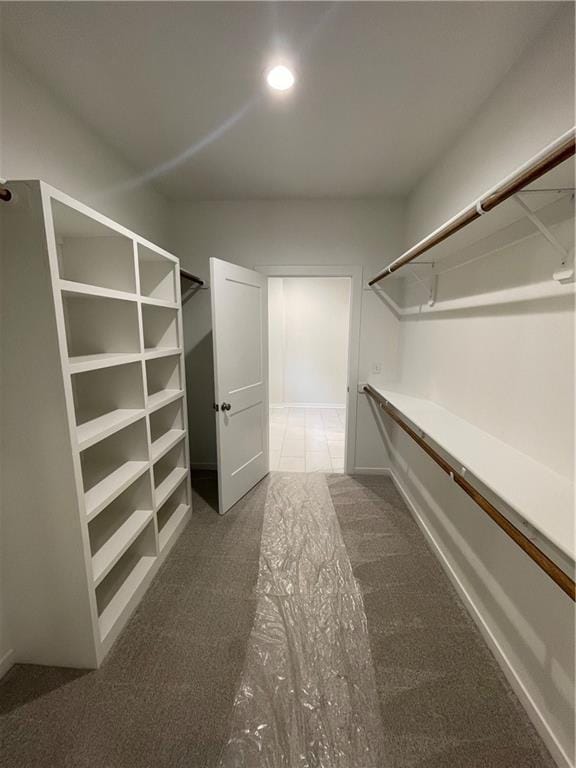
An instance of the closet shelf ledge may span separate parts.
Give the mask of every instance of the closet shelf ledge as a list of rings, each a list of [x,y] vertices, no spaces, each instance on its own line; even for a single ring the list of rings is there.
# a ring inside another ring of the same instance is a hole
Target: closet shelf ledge
[[[180,355],[182,352],[182,347],[165,347],[163,348],[147,348],[145,351],[144,356],[146,360],[154,359],[163,357]]]
[[[152,443],[151,449],[152,451],[152,461],[153,463],[157,461],[161,458],[173,447],[185,437],[185,430],[181,429],[170,429]]]
[[[144,409],[129,409],[124,408],[117,409],[108,413],[80,424],[77,428],[78,450],[82,451],[109,436],[132,424],[145,416],[146,412]]]
[[[133,484],[149,467],[149,462],[128,460],[113,471],[85,493],[86,512],[88,523],[93,519],[125,490]]]
[[[137,510],[133,512],[106,542],[100,548],[92,557],[93,578],[95,588],[102,581],[140,534],[153,519],[154,514],[152,510]]]
[[[382,388],[370,381],[370,386],[424,436],[426,441],[435,445],[452,459],[452,463],[465,469],[466,476],[471,475],[573,563],[575,559],[574,538],[574,484],[566,477],[431,401]]]
[[[162,506],[187,476],[189,471],[183,467],[175,467],[160,484],[155,490],[155,502],[157,510],[161,508]]]
[[[190,505],[186,503],[181,503],[171,514],[169,518],[159,530],[159,541],[160,551],[163,552],[172,539],[175,533],[181,524],[190,509]]]
[[[179,305],[176,302],[164,299],[155,298],[147,296],[141,295],[140,298],[141,303],[147,305],[152,306],[156,306],[171,309],[178,309]]]
[[[58,282],[60,289],[64,295],[79,295],[97,298],[108,298],[126,301],[137,302],[138,296],[134,293],[111,289],[90,284],[71,281],[60,279]]]
[[[81,356],[74,356],[69,358],[69,369],[71,374],[111,367],[139,361],[141,357],[140,353],[107,352]]]
[[[155,412],[164,406],[169,404],[183,397],[185,393],[180,389],[165,389],[148,396],[147,401],[147,407],[149,413]]]

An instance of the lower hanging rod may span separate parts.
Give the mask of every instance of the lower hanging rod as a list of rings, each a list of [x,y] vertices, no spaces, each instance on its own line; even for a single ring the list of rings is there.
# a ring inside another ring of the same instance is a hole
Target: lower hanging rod
[[[377,405],[389,415],[426,453],[445,473],[452,477],[454,481],[538,566],[574,601],[576,600],[576,586],[574,580],[567,574],[499,511],[477,490],[469,483],[461,473],[428,444],[417,432],[410,427],[402,417],[401,413],[395,408],[372,387],[368,384],[363,387],[363,391],[375,401]]]
[[[12,199],[13,195],[11,191],[7,188],[8,187],[0,186],[0,200],[4,202],[10,202]]]
[[[181,268],[180,271],[180,275],[181,277],[197,284],[201,287],[204,286],[204,280],[191,273],[186,270]]]

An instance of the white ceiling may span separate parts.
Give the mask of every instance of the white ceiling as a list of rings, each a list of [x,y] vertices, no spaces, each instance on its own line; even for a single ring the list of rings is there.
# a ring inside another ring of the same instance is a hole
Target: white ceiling
[[[95,2],[21,2],[2,4],[4,39],[26,66],[165,194],[174,199],[274,198],[319,196],[349,197],[407,193],[457,136],[484,100],[560,6],[549,2],[344,2],[340,3],[290,2],[141,2],[117,3]],[[293,63],[299,80],[292,92],[279,97],[263,88],[263,70],[280,57]]]

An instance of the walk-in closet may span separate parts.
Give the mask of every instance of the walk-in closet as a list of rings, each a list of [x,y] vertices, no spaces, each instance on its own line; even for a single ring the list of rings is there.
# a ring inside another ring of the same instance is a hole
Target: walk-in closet
[[[0,767],[20,768],[576,768],[575,265],[576,44],[574,3],[564,1],[219,2],[0,2]]]

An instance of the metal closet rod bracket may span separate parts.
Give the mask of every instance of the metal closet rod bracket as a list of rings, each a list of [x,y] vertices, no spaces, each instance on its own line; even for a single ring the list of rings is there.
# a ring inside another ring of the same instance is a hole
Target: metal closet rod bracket
[[[574,254],[574,249],[569,250],[561,243],[555,235],[529,206],[521,199],[522,191],[513,196],[514,201],[522,210],[526,216],[536,227],[552,247],[560,256],[560,268],[553,273],[553,279],[562,284],[574,282],[575,275]]]
[[[425,266],[428,273],[424,278],[420,278],[416,271],[412,270],[412,275],[418,283],[424,287],[428,295],[427,304],[431,307],[435,305],[437,299],[438,277],[439,276],[436,270],[436,265],[434,261],[423,261],[412,264],[412,269],[416,266]]]

